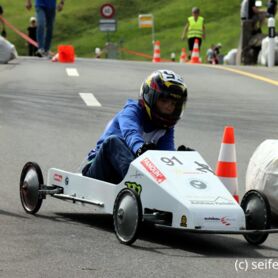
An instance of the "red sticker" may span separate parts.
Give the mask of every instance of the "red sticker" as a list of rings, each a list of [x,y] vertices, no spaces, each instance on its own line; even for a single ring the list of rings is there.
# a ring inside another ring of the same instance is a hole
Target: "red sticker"
[[[54,180],[58,182],[61,182],[63,178],[63,176],[55,173],[54,176]]]
[[[153,177],[158,183],[161,183],[166,180],[166,178],[154,164],[147,158],[145,158],[145,159],[141,161],[141,163],[144,167]]]
[[[223,224],[227,226],[231,225],[231,223],[230,223],[228,218],[226,217],[222,217],[220,220],[222,224]]]

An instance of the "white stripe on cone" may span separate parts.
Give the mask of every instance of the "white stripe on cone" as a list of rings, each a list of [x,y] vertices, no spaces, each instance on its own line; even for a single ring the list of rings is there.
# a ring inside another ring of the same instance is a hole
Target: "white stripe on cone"
[[[222,143],[221,146],[219,155],[218,160],[218,161],[227,162],[236,162],[236,156],[235,145],[233,144],[228,144]]]

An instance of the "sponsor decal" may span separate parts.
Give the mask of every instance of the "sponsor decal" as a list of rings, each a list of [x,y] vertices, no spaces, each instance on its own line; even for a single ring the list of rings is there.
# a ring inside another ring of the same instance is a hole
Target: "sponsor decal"
[[[204,217],[204,220],[207,221],[218,221],[221,219],[217,217]]]
[[[196,205],[235,205],[235,203],[231,201],[221,197],[218,197],[214,200],[190,200],[191,204]]]
[[[231,225],[231,222],[235,222],[236,219],[235,218],[231,218],[224,216],[226,217],[221,217],[220,221],[223,225],[227,226]]]
[[[147,158],[145,158],[145,159],[141,161],[141,163],[144,167],[152,176],[158,183],[161,183],[166,180],[166,178],[154,164]]]
[[[230,218],[226,216],[224,217],[220,217],[222,218],[216,217],[204,217],[205,222],[206,221],[215,222],[220,222],[220,224],[222,224],[226,226],[230,226],[232,221],[233,222],[237,219],[233,218]]]
[[[65,185],[68,185],[69,183],[69,177],[66,177],[65,180]]]
[[[185,227],[187,227],[187,219],[186,215],[182,215],[181,219],[180,226]]]
[[[139,195],[140,195],[142,190],[142,186],[141,185],[136,183],[137,182],[132,182],[128,181],[126,182],[125,183],[125,184],[128,188],[133,190]]]
[[[197,189],[206,189],[207,187],[207,185],[203,182],[199,180],[191,180],[190,183],[190,185]]]
[[[63,176],[59,174],[55,173],[54,176],[54,180],[57,182],[61,182],[63,178]]]

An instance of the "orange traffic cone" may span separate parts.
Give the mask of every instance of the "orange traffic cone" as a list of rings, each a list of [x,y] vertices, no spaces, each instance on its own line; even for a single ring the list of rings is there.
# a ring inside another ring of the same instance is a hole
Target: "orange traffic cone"
[[[201,61],[199,55],[199,44],[198,39],[195,39],[192,53],[191,58],[190,64],[191,63],[201,63]]]
[[[235,141],[234,132],[234,128],[230,126],[226,126],[224,130],[222,141],[215,173],[233,196],[238,203],[239,201],[238,188],[237,171],[236,158]]]
[[[186,63],[187,61],[186,49],[184,48],[183,47],[181,52],[180,59],[180,63]]]
[[[58,58],[59,62],[64,63],[73,63],[75,58],[74,47],[71,45],[61,45],[59,46],[58,47]]]
[[[160,58],[160,41],[156,41],[154,45],[154,49],[153,58],[152,62],[157,63],[155,62],[159,62],[161,61]]]

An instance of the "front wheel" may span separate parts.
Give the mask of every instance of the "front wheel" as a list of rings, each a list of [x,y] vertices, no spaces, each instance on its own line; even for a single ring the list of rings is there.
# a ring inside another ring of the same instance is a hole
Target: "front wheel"
[[[22,205],[24,209],[27,213],[34,214],[40,209],[42,202],[42,197],[40,193],[39,192],[40,189],[43,184],[43,176],[40,168],[38,164],[34,162],[29,162],[24,165],[21,175],[20,180],[20,197]]]
[[[120,242],[127,245],[131,245],[137,238],[138,234],[142,221],[142,207],[140,199],[137,193],[132,190],[128,188],[126,188],[120,191],[115,201],[113,213],[114,228],[117,237]]]
[[[269,203],[267,198],[262,192],[255,190],[251,190],[246,192],[241,202],[241,206],[245,213],[246,221],[246,230],[259,230],[270,229],[271,225],[271,211]],[[262,244],[268,237],[268,233],[264,232],[258,232],[253,234],[244,234],[245,239],[250,243],[256,245]]]

